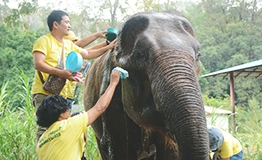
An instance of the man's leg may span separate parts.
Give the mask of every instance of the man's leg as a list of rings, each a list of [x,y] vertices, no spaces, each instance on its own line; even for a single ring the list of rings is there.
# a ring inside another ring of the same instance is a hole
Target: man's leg
[[[33,104],[36,109],[37,110],[41,103],[48,95],[40,94],[35,94],[31,96],[33,97],[32,98]],[[36,136],[36,142],[38,142],[38,141],[41,136],[47,129],[46,127],[38,126]]]
[[[70,110],[72,110],[72,106],[74,101],[73,99],[67,98],[67,101],[69,105]]]
[[[33,97],[32,98],[33,104],[36,109],[37,110],[41,103],[48,95],[40,94],[35,94],[31,96]]]

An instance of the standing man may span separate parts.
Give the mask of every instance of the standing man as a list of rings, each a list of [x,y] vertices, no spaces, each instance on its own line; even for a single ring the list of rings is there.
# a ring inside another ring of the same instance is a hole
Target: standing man
[[[81,54],[84,59],[92,59],[98,57],[104,53],[108,50],[113,48],[115,44],[115,41],[104,47],[100,48],[100,50],[93,50],[92,52],[88,52],[87,50],[77,46],[71,41],[67,40],[64,40],[64,36],[68,35],[71,27],[69,17],[67,13],[63,11],[59,10],[53,10],[47,18],[47,23],[50,31],[51,32],[39,38],[34,44],[32,53],[34,60],[34,67],[36,71],[35,74],[31,92],[33,104],[37,109],[43,100],[43,99],[52,94],[45,91],[42,86],[43,85],[37,72],[38,71],[42,72],[44,82],[50,74],[58,75],[63,77],[70,81],[75,81],[74,74],[69,70],[62,70],[55,68],[59,63],[62,51],[62,47],[64,46],[64,54],[74,51]],[[46,128],[38,126],[37,135],[37,141],[39,138],[46,129]],[[61,91],[66,93],[66,87]]]

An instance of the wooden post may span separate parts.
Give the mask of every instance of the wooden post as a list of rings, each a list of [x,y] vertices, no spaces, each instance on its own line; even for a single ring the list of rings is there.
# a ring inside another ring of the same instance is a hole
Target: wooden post
[[[237,133],[235,131],[236,126],[235,119],[235,100],[234,96],[235,98],[234,93],[234,78],[233,73],[235,72],[230,72],[230,98],[232,110],[232,128],[233,134]]]

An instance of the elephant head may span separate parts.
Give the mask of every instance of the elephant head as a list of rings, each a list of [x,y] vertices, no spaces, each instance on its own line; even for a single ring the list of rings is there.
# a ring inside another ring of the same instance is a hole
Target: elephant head
[[[194,31],[189,21],[177,11],[157,13],[153,12],[139,13],[132,16],[124,22],[119,31],[118,36],[118,41],[115,48],[95,61],[90,69],[85,83],[84,96],[84,104],[86,110],[93,106],[109,84],[111,70],[118,65],[129,72],[129,78],[121,80],[117,88],[109,107],[105,112],[92,126],[95,132],[101,154],[104,159],[117,159],[121,160],[126,159],[168,159],[195,160],[207,160],[209,152],[208,135],[201,91],[198,80],[198,75],[200,70],[199,53],[200,48],[199,43],[194,36]]]

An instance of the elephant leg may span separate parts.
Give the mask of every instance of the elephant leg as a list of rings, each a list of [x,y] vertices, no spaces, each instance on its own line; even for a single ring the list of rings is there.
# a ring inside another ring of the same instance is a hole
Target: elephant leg
[[[123,109],[118,110],[113,113],[111,112],[112,110],[108,109],[105,113],[102,118],[103,118],[103,134],[100,141],[101,147],[102,152],[103,152],[107,155],[108,159],[109,160],[123,160],[128,159],[133,160],[137,159],[137,151],[139,147],[139,146],[141,131],[140,127],[137,125],[125,114]]]
[[[141,138],[141,142],[140,140],[141,146],[141,147],[138,151],[138,160],[156,160],[156,148],[155,144],[151,143],[150,140],[152,138],[150,138],[152,134],[150,133],[152,132],[142,129]]]
[[[159,160],[166,159],[179,160],[179,151],[178,147],[177,142],[175,142],[166,134],[160,133],[156,133],[155,137],[157,137],[153,139],[156,139],[155,142],[157,152],[156,155],[156,159]]]
[[[178,160],[179,158],[179,153],[177,143],[172,140],[169,136],[163,133],[153,131],[143,130],[141,138],[142,137],[143,137],[141,140],[142,147],[142,151],[140,154],[138,159],[141,160],[158,160],[167,159]]]
[[[100,142],[100,140],[97,136],[96,139],[99,151],[100,151],[101,158],[104,160],[107,160],[108,159],[107,155],[103,150],[101,147]]]

